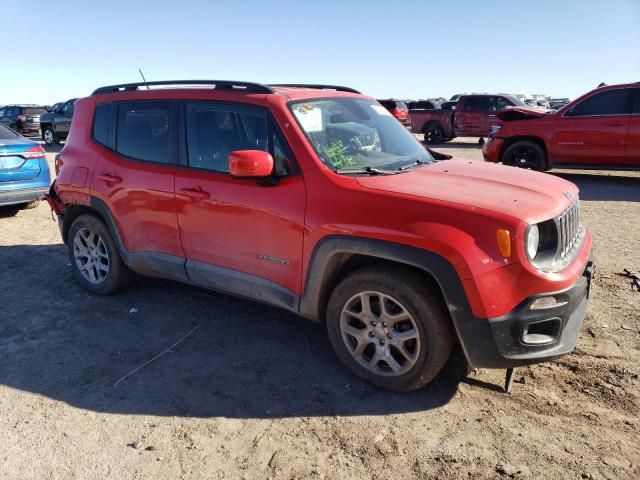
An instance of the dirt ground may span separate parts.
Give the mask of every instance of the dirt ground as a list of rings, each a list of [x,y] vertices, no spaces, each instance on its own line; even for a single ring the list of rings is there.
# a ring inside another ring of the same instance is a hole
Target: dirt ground
[[[226,479],[358,479],[525,478],[640,479],[640,292],[633,292],[629,280],[618,275],[625,267],[640,270],[640,173],[564,171],[554,173],[580,185],[584,221],[593,231],[599,272],[592,302],[575,352],[552,363],[517,369],[512,395],[501,392],[505,371],[485,370],[468,375],[459,352],[434,383],[418,393],[402,395],[375,390],[351,377],[335,360],[322,327],[277,309],[167,281],[141,279],[125,293],[109,297],[91,296],[74,279],[57,228],[46,203],[0,222],[0,479],[189,478]],[[461,139],[436,150],[479,161],[482,155],[474,139]],[[193,332],[165,354],[115,385],[118,380]]]

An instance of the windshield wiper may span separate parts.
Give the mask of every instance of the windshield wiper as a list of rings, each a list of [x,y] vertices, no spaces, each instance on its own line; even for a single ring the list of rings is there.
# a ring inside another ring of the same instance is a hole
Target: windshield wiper
[[[336,169],[335,172],[339,174],[359,174],[382,175],[392,175],[402,173],[401,171],[395,171],[383,170],[373,167],[365,167],[363,168],[358,168],[350,169],[346,168]]]
[[[398,170],[403,171],[407,170],[416,166],[418,166],[431,163],[423,160],[418,159],[413,162],[404,166],[400,167]]]

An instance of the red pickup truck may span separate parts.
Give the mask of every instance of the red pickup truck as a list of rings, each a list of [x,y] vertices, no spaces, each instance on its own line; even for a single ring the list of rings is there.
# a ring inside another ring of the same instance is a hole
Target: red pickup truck
[[[637,83],[614,85],[598,88],[584,95],[555,112],[544,113],[526,108],[515,108],[499,112],[500,126],[496,126],[483,148],[485,161],[502,163],[541,171],[557,167],[640,169],[640,82]]]
[[[426,110],[409,110],[413,133],[423,133],[426,144],[437,144],[458,136],[485,137],[490,133],[492,125],[497,124],[497,112],[506,108],[515,106],[526,107],[524,103],[515,96],[503,94],[473,94],[461,96],[455,110],[436,109]]]

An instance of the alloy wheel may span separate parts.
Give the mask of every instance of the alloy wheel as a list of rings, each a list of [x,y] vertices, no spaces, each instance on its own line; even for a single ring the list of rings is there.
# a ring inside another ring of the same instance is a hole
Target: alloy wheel
[[[46,144],[48,145],[52,145],[54,142],[54,137],[53,133],[50,129],[46,129],[44,133],[44,139]]]
[[[346,302],[341,312],[340,327],[342,338],[350,354],[362,367],[376,374],[386,376],[399,376],[408,372],[417,362],[420,352],[421,344],[416,322],[406,308],[396,299],[380,292],[366,291],[355,295]]]
[[[110,262],[109,253],[105,243],[101,236],[87,227],[80,228],[75,236],[73,246],[74,258],[78,269],[84,278],[91,283],[95,285],[101,284],[105,280],[109,273],[110,267]]]

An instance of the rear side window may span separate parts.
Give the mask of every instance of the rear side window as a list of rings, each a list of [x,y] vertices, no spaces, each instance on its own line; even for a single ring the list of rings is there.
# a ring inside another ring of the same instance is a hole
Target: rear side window
[[[133,159],[166,164],[171,163],[170,146],[170,128],[171,104],[162,102],[139,102],[137,103],[124,103],[118,104],[118,111],[115,150],[120,154]]]
[[[464,101],[464,111],[487,111],[491,110],[492,101],[490,100],[495,97],[481,96],[483,97],[467,97]]]
[[[640,88],[635,88],[637,89],[633,89],[634,100],[634,104],[632,112],[635,114],[640,114]]]
[[[186,133],[188,161],[190,167],[225,173],[229,172],[228,157],[231,152],[237,150],[260,150],[270,152],[274,159],[275,175],[285,175],[291,172],[291,153],[272,120],[266,109],[253,106],[227,103],[201,102],[187,104],[186,113]]]
[[[105,146],[109,146],[109,131],[111,122],[113,105],[111,104],[104,104],[96,106],[93,127],[93,138],[99,143]]]
[[[611,115],[622,115],[630,113],[629,104],[629,95],[632,89],[616,89],[597,93],[579,103],[570,110],[566,115],[569,116],[588,116]]]

